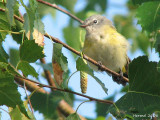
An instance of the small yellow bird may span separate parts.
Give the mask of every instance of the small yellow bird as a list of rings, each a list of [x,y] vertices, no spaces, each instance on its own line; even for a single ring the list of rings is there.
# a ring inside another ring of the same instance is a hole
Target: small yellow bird
[[[105,17],[100,15],[94,15],[92,16],[91,16],[85,20],[81,27],[85,28],[86,32],[84,46],[82,51],[85,54],[96,61],[101,63],[110,69],[121,74],[122,75],[126,77],[128,77],[127,72],[128,74],[127,70],[129,62],[130,61],[127,55],[127,52],[129,48],[129,44],[127,40],[120,34],[117,32],[115,28],[112,24],[112,22]],[[112,75],[113,80],[120,84],[126,85],[125,84],[127,83],[121,79],[119,78],[121,77],[114,76]],[[90,63],[89,64],[93,69],[97,71],[98,69],[99,68]]]

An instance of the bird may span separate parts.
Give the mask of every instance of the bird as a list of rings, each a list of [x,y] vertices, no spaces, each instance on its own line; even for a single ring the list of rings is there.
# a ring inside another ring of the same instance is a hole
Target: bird
[[[128,66],[130,62],[130,60],[128,56],[127,57],[127,53],[130,47],[130,45],[129,43],[124,36],[117,32],[116,28],[114,26],[110,20],[105,17],[101,15],[92,15],[84,21],[80,27],[84,28],[86,31],[85,39],[84,44],[82,51],[84,54],[93,59],[99,63],[102,64],[111,70],[116,72],[120,74],[121,76],[121,77],[120,77],[113,75],[112,74],[113,81],[117,82],[119,84],[126,85],[126,80],[125,82],[122,78],[122,76],[129,77],[128,76]],[[98,67],[94,65],[91,63],[89,63],[89,66],[96,71],[99,71]]]

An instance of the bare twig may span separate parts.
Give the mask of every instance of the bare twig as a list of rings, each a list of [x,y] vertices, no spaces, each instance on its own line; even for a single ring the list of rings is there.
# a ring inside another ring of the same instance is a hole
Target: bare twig
[[[46,5],[54,8],[68,15],[72,18],[81,23],[83,23],[83,21],[69,12],[61,8],[55,4],[52,4],[42,0],[37,0],[38,2]]]
[[[27,81],[37,84],[44,87],[51,88],[56,90],[70,93],[81,96],[87,98],[91,101],[95,101],[103,103],[111,104],[115,103],[113,101],[105,100],[97,99],[86,95],[75,92],[67,89],[56,88],[56,87],[51,86],[40,83],[36,81],[31,80],[23,77],[24,78],[17,76],[14,77],[20,79],[24,81],[24,80]]]
[[[123,78],[120,74],[109,69],[103,65],[101,65],[97,62],[91,58],[85,55],[84,54],[84,59],[85,59],[90,62],[92,63],[98,67],[102,70],[107,72],[118,77],[122,77],[124,81],[129,82],[128,78],[124,77],[123,75]],[[43,35],[50,39],[51,37],[52,41],[53,41],[57,43],[61,44],[66,48],[76,54],[80,56],[81,56],[81,53],[78,51],[77,51],[71,47],[61,41],[57,38],[54,37],[47,34],[45,34]],[[19,17],[15,15],[14,14],[14,18],[21,22],[25,21],[23,20]],[[5,10],[0,8],[0,12],[1,11],[5,12]]]

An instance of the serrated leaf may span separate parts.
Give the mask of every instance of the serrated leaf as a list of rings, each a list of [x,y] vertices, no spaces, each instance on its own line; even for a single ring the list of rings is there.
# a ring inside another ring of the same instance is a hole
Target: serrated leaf
[[[14,81],[14,76],[10,74],[7,70],[7,68],[8,64],[1,62],[0,63],[0,84],[1,82],[0,87],[0,96],[1,100],[0,101],[0,105],[5,105],[9,107],[16,108],[16,105],[18,105],[20,109],[23,114],[28,117],[28,115],[26,111],[24,105],[23,107],[23,103],[20,97],[20,95],[17,89],[18,87],[16,83]]]
[[[34,62],[41,58],[45,57],[45,55],[43,53],[43,48],[39,46],[38,47],[38,43],[37,45],[34,40],[25,40],[24,42],[20,47],[20,58],[21,60],[29,62],[29,63]]]
[[[160,74],[157,70],[157,63],[155,62],[149,62],[147,57],[146,56],[142,56],[135,59],[130,63],[129,68],[129,90],[122,98],[118,100],[115,104],[117,106],[117,110],[113,105],[110,109],[110,112],[116,117],[121,119],[125,117],[126,113],[128,115],[136,118],[136,120],[147,119],[149,119],[147,115],[147,114],[151,114],[156,111],[160,111]],[[146,114],[146,116],[136,117],[133,114],[140,115]]]
[[[0,11],[0,30],[10,31],[8,30],[10,30],[10,26],[9,21],[8,21],[6,12],[4,12]],[[3,41],[8,33],[6,32],[1,32],[0,31],[1,35]],[[5,9],[4,3],[0,2],[0,4],[1,8]]]
[[[13,25],[14,24],[13,20],[14,22],[14,16],[13,18],[14,14],[14,7],[16,3],[16,0],[7,0],[7,2],[6,6],[9,12],[9,16],[8,14],[9,18],[8,16],[10,24]]]
[[[97,117],[100,116],[106,116],[106,114],[108,110],[111,105],[109,104],[102,103],[96,102],[96,109]],[[115,96],[113,95],[111,96],[106,98],[106,100],[114,101]]]
[[[85,72],[93,77],[101,86],[105,93],[108,94],[107,91],[108,93],[108,89],[104,86],[106,85],[94,75],[93,71],[84,60],[85,59],[83,59],[79,57],[76,62],[76,67],[78,71],[82,71]]]
[[[33,34],[34,23],[36,14],[34,13],[36,13],[36,9],[37,5],[34,4],[38,4],[36,3],[38,2],[29,0],[30,6],[32,7],[29,8],[24,4],[22,0],[20,0],[22,5],[26,10],[26,12],[28,13],[24,14],[24,27],[26,35],[27,37],[28,35],[28,39],[33,39],[32,32]]]
[[[42,21],[40,19],[36,19],[34,23],[34,28],[38,30],[38,32],[42,33],[43,35],[45,33],[44,29],[44,25]]]
[[[26,32],[26,36],[27,36],[29,40],[34,38],[33,35],[34,37],[34,33],[32,33],[36,30],[35,29],[39,32],[43,34],[45,33],[44,30],[44,25],[40,19],[39,18],[39,14],[37,10],[38,6],[38,5],[37,1],[29,0],[30,8],[29,8],[26,6],[25,5],[22,0],[21,1],[21,2],[23,6],[23,8],[24,6],[27,12],[24,16],[24,28]]]
[[[76,113],[74,113],[70,115],[65,119],[68,120],[81,120],[78,114]]]
[[[37,78],[38,77],[38,73],[36,71],[28,62],[24,61],[20,61],[18,64],[17,69],[22,71],[24,75],[25,76],[32,75],[32,76]]]
[[[54,61],[58,63],[61,67],[64,72],[67,72],[68,68],[68,63],[67,58],[63,55],[62,50],[63,45],[62,45],[58,43],[54,43],[53,46],[53,52],[52,61]]]
[[[44,25],[42,21],[40,19],[36,19],[34,25],[33,38],[34,38],[36,43],[38,43],[38,45],[43,46],[44,46],[44,33],[45,33],[44,29]]]
[[[18,62],[19,62],[20,58],[19,57],[19,51],[17,49],[11,48],[10,47],[9,54],[10,58],[9,56],[9,62],[15,67],[16,67]]]
[[[40,111],[38,112],[43,113],[44,116],[51,119],[56,119],[58,118],[56,110],[57,107],[59,102],[63,99],[63,95],[59,92],[54,91],[54,93],[48,94],[38,93],[34,93],[32,97],[31,98],[31,102],[34,109],[35,110]]]
[[[137,10],[136,16],[138,20],[138,22],[141,26],[143,29],[144,30],[145,30],[151,33],[152,32],[154,32],[158,30],[159,28],[160,30],[160,23],[159,25],[160,17],[160,2],[146,2],[142,4]]]
[[[63,47],[61,44],[55,43],[53,45],[53,53],[52,60],[52,64],[54,75],[54,77],[56,81],[59,86],[63,83],[63,76],[68,70],[68,63],[67,58],[63,55],[62,51],[62,47]]]

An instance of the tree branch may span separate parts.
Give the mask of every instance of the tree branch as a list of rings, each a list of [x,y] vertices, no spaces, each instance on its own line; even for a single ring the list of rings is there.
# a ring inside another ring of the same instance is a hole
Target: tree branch
[[[118,73],[111,70],[103,65],[101,65],[97,62],[91,58],[85,55],[84,54],[84,59],[85,59],[98,67],[102,70],[107,72],[118,77],[122,77],[124,81],[129,82],[128,78],[127,78],[123,76],[123,77]],[[77,51],[71,47],[61,41],[57,38],[54,37],[47,34],[45,34],[43,35],[50,39],[51,37],[52,41],[53,41],[57,43],[61,44],[66,48],[76,54],[80,56],[81,56],[81,53],[78,51]],[[19,17],[15,15],[14,14],[14,18],[23,23],[25,21]],[[0,7],[0,11],[6,12],[5,11],[5,10],[1,8]]]
[[[32,91],[37,90],[36,92],[47,94],[50,94],[44,90],[44,89],[39,87],[39,86],[35,84],[37,82],[30,81],[24,78],[19,77],[15,76],[14,79],[17,83],[23,86],[24,85],[24,81],[27,88],[30,92],[34,92]],[[75,112],[71,106],[66,102],[63,100],[61,100],[58,105],[58,108],[62,113],[66,113],[64,114],[66,117]],[[83,116],[79,115],[81,119],[82,120],[86,120]]]
[[[61,91],[74,94],[80,96],[87,98],[91,101],[95,101],[103,103],[111,104],[115,103],[113,101],[105,100],[97,99],[86,95],[75,92],[67,89],[56,88],[56,87],[51,86],[40,83],[36,81],[31,80],[26,78],[18,77],[20,76],[15,76],[16,79],[20,79],[24,81],[28,81],[39,85],[43,87],[51,88],[55,90]]]
[[[55,4],[52,4],[48,2],[41,0],[37,0],[38,2],[46,5],[54,8],[68,15],[72,18],[81,23],[83,23],[83,21],[69,12],[61,8]]]

